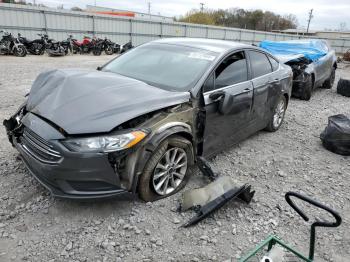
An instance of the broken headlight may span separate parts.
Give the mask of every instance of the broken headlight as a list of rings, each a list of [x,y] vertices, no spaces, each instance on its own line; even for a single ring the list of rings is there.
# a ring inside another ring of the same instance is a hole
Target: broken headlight
[[[138,143],[144,139],[147,135],[147,133],[143,131],[131,131],[133,132],[122,134],[110,135],[94,137],[78,138],[74,138],[68,139],[61,141],[69,150],[76,152],[108,152],[119,151],[125,149],[130,148]]]

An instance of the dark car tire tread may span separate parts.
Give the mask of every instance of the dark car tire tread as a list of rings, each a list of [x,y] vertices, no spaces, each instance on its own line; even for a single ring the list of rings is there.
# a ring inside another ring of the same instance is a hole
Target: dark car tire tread
[[[160,144],[148,161],[141,176],[140,177],[138,185],[138,193],[140,198],[146,202],[150,202],[158,200],[167,197],[176,193],[182,189],[186,184],[193,171],[193,165],[192,165],[194,157],[192,143],[186,139],[180,136],[171,136],[166,139],[162,142]],[[169,147],[170,146],[174,146],[182,148],[186,151],[187,156],[188,160],[188,167],[184,178],[180,185],[172,192],[166,195],[159,195],[153,190],[152,180],[154,169]]]
[[[322,88],[327,89],[331,89],[333,86],[335,79],[335,69],[333,66],[330,77],[323,83]]]
[[[303,90],[300,98],[303,100],[308,101],[311,99],[313,87],[313,81],[311,76],[309,76],[303,88]]]
[[[285,107],[285,111],[286,113],[287,106],[287,102],[286,97],[282,95],[278,100],[276,103],[275,108],[274,106],[273,111],[272,116],[271,116],[268,124],[264,130],[271,132],[276,132],[280,127],[283,123],[284,119],[284,115],[281,123],[277,128],[275,126],[274,128],[273,121],[275,109],[282,98],[283,102],[284,100]]]

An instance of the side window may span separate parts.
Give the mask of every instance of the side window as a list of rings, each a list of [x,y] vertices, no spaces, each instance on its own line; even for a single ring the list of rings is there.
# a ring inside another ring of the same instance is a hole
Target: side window
[[[214,73],[211,73],[211,74],[206,81],[203,86],[203,92],[208,92],[214,90],[215,86],[215,82]]]
[[[279,62],[277,61],[273,58],[269,56],[268,57],[270,62],[272,66],[273,71],[276,71],[277,70],[279,66]]]
[[[267,57],[264,53],[255,51],[249,51],[250,60],[252,68],[253,74],[253,78],[259,77],[272,72],[272,68],[270,63]]]
[[[242,51],[233,54],[226,58],[218,67],[215,72],[215,89],[239,83],[248,80],[248,73],[246,60],[245,53]]]

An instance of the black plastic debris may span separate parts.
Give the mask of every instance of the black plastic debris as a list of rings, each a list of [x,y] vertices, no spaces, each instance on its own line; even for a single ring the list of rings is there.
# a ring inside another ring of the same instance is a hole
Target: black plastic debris
[[[331,116],[329,118],[328,125],[325,129],[321,134],[320,137],[325,148],[335,153],[342,155],[349,156],[350,154],[350,119],[342,114]]]
[[[204,205],[200,207],[198,207],[196,215],[186,223],[182,226],[184,227],[188,227],[196,224],[208,216],[212,213],[220,208],[230,201],[230,200],[239,199],[247,203],[248,204],[250,203],[255,193],[255,191],[251,191],[251,186],[249,185],[245,185],[239,188],[235,188],[231,189],[215,199]]]
[[[203,175],[207,177],[212,181],[214,181],[218,176],[218,174],[215,174],[210,166],[208,162],[204,157],[198,156],[197,159],[197,165]]]
[[[237,186],[234,180],[229,176],[219,176],[215,174],[207,161],[201,157],[197,157],[197,164],[202,174],[211,180],[212,182],[204,187],[191,190],[184,192],[182,202],[179,208],[179,211],[185,211],[191,209],[197,213],[193,218],[183,225],[184,228],[195,224],[202,220],[218,209],[220,208],[228,202],[235,199],[243,201],[249,204],[256,192],[251,190],[251,186],[247,184],[241,186]]]
[[[341,79],[338,81],[337,88],[337,93],[347,97],[350,97],[350,80],[345,79]]]

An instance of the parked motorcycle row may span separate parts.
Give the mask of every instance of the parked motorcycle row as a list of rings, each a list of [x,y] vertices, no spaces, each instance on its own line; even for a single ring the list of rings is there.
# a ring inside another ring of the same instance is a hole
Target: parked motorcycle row
[[[122,53],[134,47],[131,42],[129,42],[123,45],[117,44],[106,38],[103,39],[95,37],[91,38],[85,35],[82,41],[75,40],[72,35],[69,35],[67,39],[63,41],[56,41],[52,39],[46,34],[38,34],[39,38],[34,40],[30,40],[22,36],[18,32],[18,37],[14,37],[11,33],[5,32],[1,30],[2,36],[0,43],[0,54],[7,55],[14,55],[20,57],[24,57],[27,53],[35,55],[42,55],[46,52],[50,56],[63,56],[69,54],[92,54],[97,56],[102,54],[103,51],[106,55],[111,55],[117,53]]]

